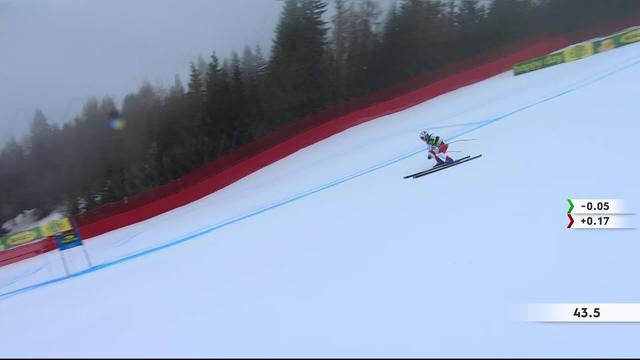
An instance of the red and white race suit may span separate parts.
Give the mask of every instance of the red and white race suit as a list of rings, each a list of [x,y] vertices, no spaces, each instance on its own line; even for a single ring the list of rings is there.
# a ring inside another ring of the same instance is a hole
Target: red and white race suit
[[[442,139],[438,138],[432,143],[427,142],[428,152],[430,157],[434,157],[438,163],[445,162],[454,161],[447,155],[448,145]]]

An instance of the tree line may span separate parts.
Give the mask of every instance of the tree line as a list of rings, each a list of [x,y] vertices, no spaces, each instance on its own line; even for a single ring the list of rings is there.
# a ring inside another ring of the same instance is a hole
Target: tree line
[[[43,113],[37,109],[32,122],[30,134],[21,140],[9,139],[0,152],[0,224],[24,210],[36,208],[42,215],[61,206],[68,213],[77,213],[128,197],[169,182],[267,133],[334,104],[373,92],[445,65],[532,35],[547,35],[568,31],[640,10],[640,2],[631,0],[399,0],[388,9],[382,9],[376,0],[333,0],[333,16],[327,17],[328,2],[320,0],[285,0],[268,56],[259,46],[244,47],[243,51],[220,60],[214,51],[207,59],[200,57],[190,64],[189,78],[185,87],[177,75],[173,85],[166,88],[145,83],[134,93],[127,95],[119,106],[109,97],[88,100],[79,115],[61,126],[50,124]]]

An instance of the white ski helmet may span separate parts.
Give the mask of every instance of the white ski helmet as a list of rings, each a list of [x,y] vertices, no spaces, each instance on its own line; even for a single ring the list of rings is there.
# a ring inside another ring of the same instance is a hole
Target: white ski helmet
[[[430,136],[428,132],[423,130],[422,132],[421,130],[419,137],[420,135],[420,139],[424,141],[429,141],[427,140],[431,137]]]

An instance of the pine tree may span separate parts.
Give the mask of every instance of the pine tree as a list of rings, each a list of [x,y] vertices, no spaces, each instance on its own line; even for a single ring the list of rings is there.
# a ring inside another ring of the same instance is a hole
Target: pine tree
[[[318,109],[325,104],[328,96],[326,45],[327,41],[326,37],[328,29],[322,17],[327,5],[324,1],[316,0],[287,0],[276,31],[269,68],[269,76],[274,85],[274,94],[276,105],[282,118],[293,118]]]
[[[25,190],[30,188],[29,184],[32,180],[25,177],[24,171],[29,164],[27,164],[27,155],[24,147],[17,142],[12,136],[5,144],[0,154],[0,186],[0,199],[3,199],[0,203],[0,225],[10,219],[15,217],[21,211],[28,208],[29,204],[26,201],[26,195]]]
[[[374,72],[377,76],[376,79],[372,79],[373,87],[378,88],[390,84],[398,79],[400,71],[396,66],[398,60],[397,55],[399,53],[402,41],[400,30],[400,22],[399,11],[395,1],[390,6],[387,12],[383,27],[381,44],[376,52],[373,60]]]
[[[27,196],[30,208],[36,208],[42,212],[52,211],[59,196],[56,192],[53,178],[60,174],[56,174],[55,164],[58,160],[56,157],[56,146],[51,141],[55,133],[54,127],[51,126],[42,111],[36,110],[31,124],[31,128],[29,140],[26,176],[32,179],[50,179],[47,181],[30,181],[29,191]]]
[[[246,124],[244,118],[246,114],[246,97],[244,79],[243,81],[244,75],[242,74],[240,60],[238,55],[235,51],[232,52],[231,65],[232,69],[231,92],[231,108],[232,112],[230,122],[229,134],[231,135],[230,144],[231,148],[242,143],[246,137]]]
[[[455,16],[454,22],[458,31],[457,46],[458,50],[453,56],[464,56],[467,54],[477,53],[486,43],[484,36],[482,27],[484,23],[484,17],[483,10],[477,0],[463,0]]]
[[[240,70],[242,74],[242,79],[246,86],[252,80],[257,76],[257,58],[249,46],[245,46],[243,50],[242,57],[240,61]]]
[[[203,65],[197,66],[193,63],[190,64],[190,79],[187,92],[188,103],[184,125],[186,128],[186,134],[187,153],[189,153],[189,160],[190,168],[198,166],[207,161],[208,157],[207,155],[209,151],[207,138],[203,136],[202,130],[208,126],[207,117],[205,116],[207,100],[203,82],[203,76],[200,69]]]
[[[203,86],[202,75],[198,67],[192,62],[190,65],[190,80],[188,84],[188,89],[187,94],[190,100],[193,107],[199,107],[203,100],[204,90]]]
[[[346,0],[335,0],[335,13],[332,19],[333,26],[332,33],[332,48],[333,52],[332,63],[332,74],[333,92],[335,92],[335,98],[340,99],[344,98],[347,94],[348,81],[347,76],[347,62],[349,42],[348,36],[353,33],[352,25],[354,20],[351,17],[353,9],[353,3]]]
[[[256,75],[258,76],[262,76],[265,74],[267,66],[267,62],[264,57],[262,49],[259,44],[255,46],[254,51],[254,55],[256,70]]]
[[[352,12],[351,17],[351,26],[349,26],[348,42],[347,63],[349,94],[361,95],[367,92],[370,88],[372,84],[370,78],[373,77],[372,68],[373,57],[380,44],[377,32],[381,10],[375,1],[369,0],[362,0]]]

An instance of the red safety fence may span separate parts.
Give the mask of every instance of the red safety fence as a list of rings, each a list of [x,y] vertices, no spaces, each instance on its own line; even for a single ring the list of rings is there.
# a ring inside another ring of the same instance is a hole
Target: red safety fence
[[[488,78],[510,69],[515,63],[546,54],[574,43],[605,35],[640,23],[640,12],[620,19],[592,25],[588,28],[557,36],[536,36],[464,59],[373,93],[344,102],[303,118],[294,123],[272,132],[223,156],[178,179],[156,188],[114,203],[107,204],[73,217],[84,240],[110,231],[142,221],[187,204],[210,194],[256,171],[301,149],[351,127],[382,116],[396,112],[456,89]],[[23,246],[12,250],[15,261],[3,261],[4,257],[0,257],[0,266],[42,253],[46,246],[30,248]]]
[[[9,250],[0,251],[0,266],[7,265],[13,263],[56,249],[55,241],[53,237],[49,237],[40,241],[23,245]]]
[[[129,199],[125,202],[114,203],[86,212],[75,217],[81,234],[85,239],[150,218],[208,195],[250,174],[303,148],[353,126],[378,117],[395,112],[458,88],[495,75],[510,68],[514,63],[546,53],[564,45],[564,38],[559,37],[526,44],[513,45],[452,64],[445,69],[440,69],[364,97],[352,100],[306,117],[299,121],[238,149],[173,182]]]

